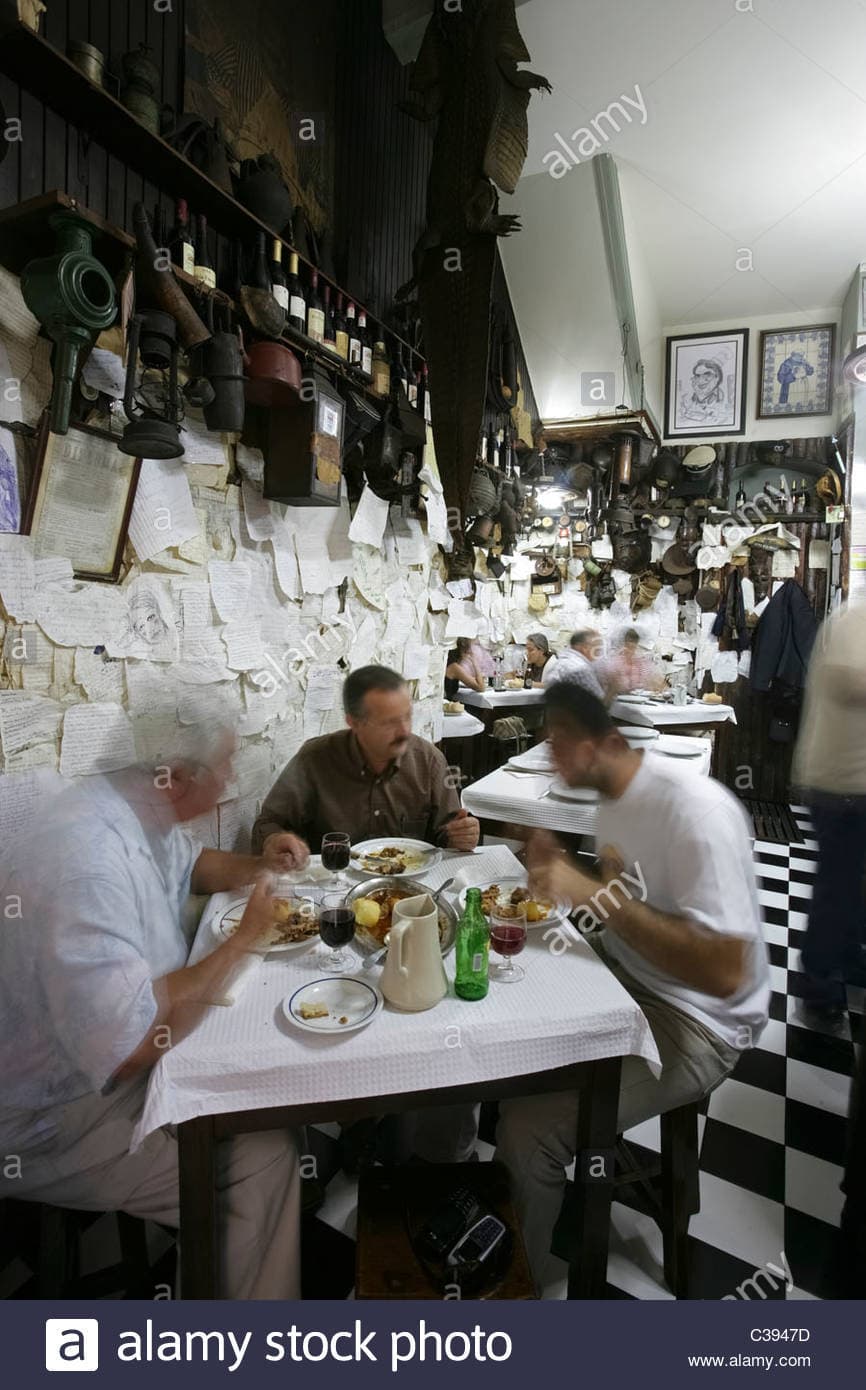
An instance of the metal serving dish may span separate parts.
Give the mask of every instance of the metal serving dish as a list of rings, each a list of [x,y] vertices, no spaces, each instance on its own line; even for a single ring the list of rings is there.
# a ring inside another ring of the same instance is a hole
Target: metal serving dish
[[[367,896],[379,889],[395,889],[408,890],[402,896],[410,897],[434,891],[428,886],[416,880],[400,875],[370,878],[353,887],[347,896],[347,903],[352,904],[356,899]],[[445,957],[454,947],[459,913],[445,900],[444,894],[438,901],[441,954]],[[364,955],[381,948],[385,944],[367,929],[357,926],[354,942]]]

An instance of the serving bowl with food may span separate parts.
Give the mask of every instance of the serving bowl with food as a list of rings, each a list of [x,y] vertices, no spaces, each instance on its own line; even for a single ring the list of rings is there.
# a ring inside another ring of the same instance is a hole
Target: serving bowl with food
[[[424,872],[440,861],[443,852],[433,844],[419,840],[396,837],[386,837],[360,842],[350,848],[350,868],[354,873],[364,876],[375,875],[391,877],[399,875]]]
[[[310,944],[319,934],[319,904],[311,897],[282,897],[276,896],[271,899],[273,910],[273,923],[260,941],[260,946],[274,952],[296,951]],[[238,929],[247,905],[247,898],[241,898],[231,903],[225,911],[212,919],[211,928],[219,941],[229,940]]]
[[[354,887],[347,896],[347,903],[355,913],[356,930],[353,944],[365,955],[384,946],[391,927],[394,906],[398,901],[431,892],[429,886],[410,878],[380,876],[363,882]],[[444,957],[454,945],[458,915],[452,905],[441,898],[437,901],[440,945]]]
[[[512,915],[519,916],[521,909],[525,907],[527,929],[549,926],[567,916],[568,908],[549,899],[533,895],[529,888],[525,877],[513,878],[504,877],[486,884],[474,885],[480,888],[482,913],[489,919],[494,913],[500,918],[507,918]],[[458,897],[459,911],[464,911],[467,889],[462,889]]]

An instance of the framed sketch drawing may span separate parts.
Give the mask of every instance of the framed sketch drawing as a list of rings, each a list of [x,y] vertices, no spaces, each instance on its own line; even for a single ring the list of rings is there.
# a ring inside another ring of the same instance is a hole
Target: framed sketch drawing
[[[682,335],[667,339],[665,437],[670,439],[711,438],[744,434],[747,376],[749,329],[741,329],[713,334]]]
[[[831,413],[833,398],[833,360],[836,325],[821,325],[761,332],[761,365],[757,412],[758,418],[787,418]]]
[[[49,432],[46,418],[40,433],[37,459],[23,530],[33,536],[35,558],[58,556],[70,559],[76,578],[117,582],[141,463],[118,450],[116,436],[93,428],[71,425],[66,436]]]

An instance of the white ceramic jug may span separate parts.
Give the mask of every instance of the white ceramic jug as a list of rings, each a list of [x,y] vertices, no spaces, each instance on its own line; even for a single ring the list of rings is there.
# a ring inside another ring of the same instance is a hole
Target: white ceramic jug
[[[438,908],[427,893],[396,902],[393,910],[388,952],[380,985],[383,995],[394,1006],[405,1011],[422,1011],[433,1007],[446,995],[448,986],[440,948]]]

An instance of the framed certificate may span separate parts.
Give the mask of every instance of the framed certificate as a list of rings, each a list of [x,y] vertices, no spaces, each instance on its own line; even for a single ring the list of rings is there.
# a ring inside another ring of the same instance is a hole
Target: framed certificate
[[[46,418],[40,431],[36,464],[23,530],[33,537],[35,558],[64,557],[70,559],[75,577],[115,583],[119,580],[124,547],[140,469],[140,461],[124,454],[117,448],[118,436],[80,425],[71,425],[66,436],[49,432]]]

